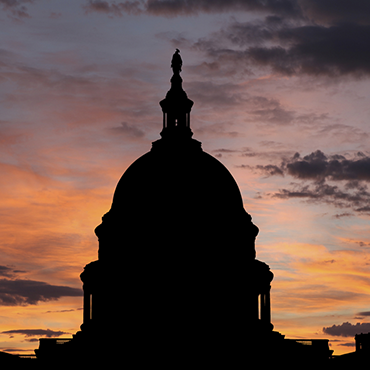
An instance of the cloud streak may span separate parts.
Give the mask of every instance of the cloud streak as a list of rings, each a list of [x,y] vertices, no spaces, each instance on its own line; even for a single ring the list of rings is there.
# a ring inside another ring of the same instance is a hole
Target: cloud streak
[[[11,267],[7,266],[1,266],[0,264],[0,276],[8,278],[11,278],[16,276],[16,274],[22,273],[26,272],[21,270],[16,270]]]
[[[274,34],[274,39],[279,45],[270,47],[262,46],[258,46],[249,48],[247,53],[248,59],[261,66],[267,66],[271,67],[273,71],[286,75],[306,74],[315,76],[324,75],[331,77],[340,76],[351,74],[370,74],[368,49],[370,45],[370,38],[369,36],[370,26],[366,25],[350,24],[345,23],[328,27],[312,25],[298,27],[283,27]]]
[[[18,329],[14,330],[10,330],[4,331],[1,333],[6,334],[20,334],[25,336],[26,337],[41,337],[39,336],[50,338],[54,337],[58,337],[64,334],[68,334],[67,332],[51,330],[49,329]]]
[[[366,333],[370,332],[370,323],[357,323],[354,325],[348,322],[345,322],[339,325],[333,325],[330,327],[324,327],[323,330],[324,333],[333,336],[349,337],[353,337],[357,334]]]
[[[119,1],[93,0],[88,0],[84,7],[87,12],[100,12],[109,14],[115,16],[121,16],[125,13],[132,14],[137,14],[146,13],[151,15],[173,17],[188,15],[197,15],[201,13],[219,13],[233,11],[246,11],[271,12],[292,17],[296,17],[300,15],[300,8],[295,0],[281,0],[277,2],[273,0],[268,0],[264,1],[258,0],[182,0],[163,0]]]
[[[352,0],[350,6],[346,0],[298,0],[224,0],[130,0],[126,1],[104,0],[87,0],[83,5],[87,13],[92,12],[98,12],[108,14],[112,16],[122,16],[124,13],[136,15],[145,13],[156,16],[164,16],[171,17],[197,15],[204,13],[221,13],[233,11],[255,12],[264,14],[281,16],[290,19],[296,19],[309,21],[319,24],[332,24],[340,22],[355,22],[361,24],[370,24],[370,5],[366,1],[358,0]],[[13,0],[13,3],[21,3],[21,0]],[[11,3],[11,0],[3,0],[4,3]],[[33,0],[24,0],[24,2],[29,2]]]
[[[347,158],[342,155],[325,155],[322,151],[318,150],[308,155],[301,157],[300,153],[295,153],[293,157],[287,159],[283,159],[280,165],[267,164],[269,165],[243,166],[259,172],[268,177],[275,176],[290,176],[302,182],[298,183],[292,183],[290,188],[284,188],[272,194],[273,197],[283,199],[298,198],[313,202],[322,202],[342,208],[351,208],[358,212],[370,212],[370,193],[367,185],[370,181],[370,157],[359,151],[353,158]]]
[[[9,306],[19,306],[34,305],[40,302],[44,302],[53,300],[57,300],[62,297],[77,297],[82,295],[81,289],[72,288],[67,286],[52,285],[45,282],[31,280],[19,279],[12,280],[6,279],[0,279],[0,305]]]
[[[287,163],[285,165],[287,174],[299,179],[308,179],[321,182],[326,180],[339,181],[349,181],[347,187],[358,187],[358,183],[353,181],[370,181],[370,158],[361,152],[357,153],[355,158],[351,159],[347,159],[342,155],[335,155],[327,156],[322,151],[318,150],[301,158],[299,153],[296,153],[292,159]]]
[[[287,76],[299,75],[335,77],[349,75],[358,76],[370,74],[368,49],[370,45],[370,25],[345,22],[327,26],[307,23],[303,25],[289,22],[279,17],[267,17],[264,22],[260,21],[250,22],[233,22],[227,27],[206,38],[199,39],[192,44],[192,48],[204,52],[207,56],[208,60],[217,66],[227,62],[232,65],[238,70],[242,69],[263,68],[267,67],[274,73]]]

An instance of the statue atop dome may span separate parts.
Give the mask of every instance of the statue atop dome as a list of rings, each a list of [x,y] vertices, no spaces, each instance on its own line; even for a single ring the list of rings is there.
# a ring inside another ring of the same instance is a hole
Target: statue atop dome
[[[182,65],[182,60],[180,54],[179,55],[180,50],[178,49],[176,49],[176,51],[173,55],[171,63],[171,67],[173,71],[174,74],[180,74],[178,73],[182,71],[181,69]]]

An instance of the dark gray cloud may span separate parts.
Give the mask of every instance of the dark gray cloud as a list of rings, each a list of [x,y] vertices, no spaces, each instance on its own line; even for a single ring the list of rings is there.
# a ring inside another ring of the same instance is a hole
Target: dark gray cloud
[[[370,213],[370,193],[368,190],[368,184],[370,181],[370,157],[359,151],[352,159],[342,155],[326,155],[322,151],[318,150],[302,157],[298,152],[289,158],[282,158],[280,164],[274,164],[250,166],[244,166],[244,168],[248,168],[261,173],[265,176],[290,176],[302,182],[291,183],[289,188],[284,188],[270,195],[275,198],[286,199],[295,198],[305,200],[312,202],[323,202],[341,208],[350,208],[354,211],[362,213]],[[349,211],[336,216],[338,218],[352,215]]]
[[[370,55],[368,51],[370,47],[370,3],[363,0],[356,0],[349,2],[345,0],[219,0],[170,0],[124,1],[90,0],[83,4],[86,12],[99,12],[121,17],[124,13],[133,14],[144,13],[159,16],[175,16],[232,11],[260,12],[266,19],[252,22],[233,22],[227,27],[205,38],[192,42],[183,38],[181,43],[207,53],[207,66],[217,69],[228,64],[236,71],[243,69],[246,74],[253,67],[267,67],[278,73],[285,75],[335,76],[352,75],[358,76],[370,73]]]
[[[209,63],[216,66],[228,63],[233,65],[235,70],[242,68],[267,67],[276,73],[289,76],[294,75],[326,76],[333,77],[347,75],[354,75],[358,76],[370,73],[370,56],[368,52],[370,45],[370,25],[350,22],[341,22],[336,24],[324,26],[307,22],[291,22],[278,17],[269,17],[262,21],[240,23],[235,21],[227,27],[207,38],[203,38],[194,42],[192,47],[205,53]]]
[[[274,35],[275,39],[279,45],[270,47],[262,46],[250,47],[248,50],[248,57],[258,65],[269,66],[276,72],[288,75],[296,74],[321,75],[334,76],[352,74],[368,74],[370,71],[370,56],[368,52],[370,45],[370,26],[351,23],[345,23],[327,27],[314,25],[309,25],[298,27],[283,27]]]
[[[254,157],[259,158],[265,160],[274,161],[278,158],[290,158],[294,156],[294,151],[284,150],[286,148],[281,143],[273,141],[261,141],[260,144],[264,150],[260,151],[254,149],[249,147],[244,147],[237,149],[220,148],[212,151],[213,154],[217,156],[227,155],[231,156],[235,155],[239,157],[253,158]],[[241,165],[236,165],[237,168],[244,168],[252,170],[269,176],[278,175],[284,175],[284,167],[281,165],[272,165],[272,167],[269,165],[260,165],[254,166],[243,164]],[[286,159],[281,159],[282,162],[285,163]],[[274,169],[273,173],[269,172]]]
[[[255,68],[267,68],[276,73],[290,76],[295,75],[324,76],[335,77],[348,75],[357,77],[370,74],[370,55],[368,51],[370,47],[370,3],[362,0],[355,0],[349,3],[345,0],[313,0],[152,0],[112,1],[104,0],[89,0],[83,5],[86,13],[95,12],[105,13],[111,16],[121,16],[125,14],[146,14],[171,17],[207,13],[234,11],[259,12],[265,16],[264,20],[249,22],[232,21],[230,25],[211,35],[197,40],[188,40],[182,35],[180,40],[176,39],[176,47],[189,47],[203,52],[208,60],[201,65],[217,72],[253,74]]]
[[[206,0],[128,0],[124,1],[106,0],[86,0],[83,6],[87,12],[99,12],[107,14],[111,16],[121,16],[125,13],[132,14],[139,14],[144,13],[156,16],[161,16],[174,17],[184,15],[196,15],[202,13],[218,13],[234,11],[256,12],[268,15],[271,22],[278,17],[283,17],[289,19],[296,19],[309,21],[318,24],[322,24],[331,25],[340,22],[351,22],[361,24],[370,24],[370,3],[365,0],[320,0]],[[20,3],[20,0],[4,0],[4,2],[9,2]]]
[[[76,309],[71,309],[59,310],[47,311],[44,313],[65,313],[77,311],[83,310],[83,308],[78,308]]]
[[[147,12],[158,15],[168,15],[172,16],[180,14],[191,14],[220,12],[240,10],[245,11],[258,11],[286,15],[294,17],[302,14],[299,6],[295,0],[282,0],[278,1],[274,0],[179,0],[175,1],[171,0],[149,0],[146,2]]]
[[[222,154],[239,153],[240,151],[236,149],[232,149],[220,148],[221,149],[217,149],[212,151],[213,153]]]
[[[270,67],[273,71],[286,75],[301,74],[335,76],[351,74],[370,74],[370,56],[368,52],[370,45],[370,6],[368,2],[357,0],[350,3],[344,0],[337,1],[329,0],[320,1],[296,0],[157,0],[139,1],[118,1],[89,0],[84,5],[86,12],[100,12],[121,17],[125,13],[134,14],[145,13],[155,15],[172,16],[231,11],[255,11],[267,14],[265,21],[240,23],[234,22],[228,27],[208,38],[204,38],[193,43],[193,47],[205,51],[212,60],[208,60],[208,65],[213,68],[219,67],[227,61],[234,64]],[[291,19],[300,20],[292,23]],[[222,41],[227,41],[225,46]]]
[[[370,157],[361,152],[356,153],[354,157],[349,159],[342,155],[325,155],[321,150],[317,150],[303,157],[297,151],[292,157],[281,159],[281,163],[277,172],[271,174],[287,174],[297,179],[306,180],[312,180],[318,183],[322,183],[326,180],[335,181],[346,181],[346,189],[354,189],[365,190],[366,188],[361,181],[370,181]],[[264,171],[266,166],[257,166],[257,169]]]
[[[23,4],[27,4],[34,3],[35,0],[0,0],[0,5],[4,11],[8,12],[11,16],[18,19],[22,18],[26,18],[29,17],[28,8]]]
[[[65,286],[52,285],[44,282],[24,279],[16,279],[12,280],[8,279],[0,279],[0,305],[10,306],[27,305],[33,305],[45,301],[56,300],[62,297],[76,297],[82,295],[82,290]]]
[[[349,212],[345,212],[343,213],[337,214],[333,216],[334,218],[339,219],[343,218],[348,217],[354,216],[354,214]]]
[[[10,277],[14,276],[14,273],[12,268],[5,266],[0,266],[0,276],[6,277]]]
[[[333,23],[345,20],[348,22],[354,22],[364,24],[370,24],[370,3],[366,0],[351,0],[350,2],[347,0],[299,0],[301,12],[308,18],[313,20],[318,23]]]
[[[6,266],[0,265],[0,276],[10,278],[15,277],[17,274],[24,273],[27,271],[21,270],[17,270],[10,266]]]
[[[348,181],[347,188],[359,188],[359,181],[363,180],[370,181],[370,158],[361,152],[358,152],[356,158],[351,159],[347,159],[342,155],[335,155],[327,156],[322,151],[318,150],[301,158],[300,154],[296,153],[288,163],[283,164],[288,174],[299,179],[309,179],[317,181],[322,181],[326,179],[335,181],[342,180]]]
[[[85,3],[84,7],[87,12],[101,12],[116,16],[120,16],[124,13],[134,14],[147,13],[152,15],[174,17],[182,15],[196,15],[200,13],[216,13],[232,11],[251,11],[264,12],[283,15],[291,17],[296,17],[301,16],[301,9],[296,0],[282,0],[278,1],[274,0],[161,0],[119,1],[93,0],[89,0]]]
[[[214,153],[214,156],[218,158],[222,158],[225,154],[226,156],[231,155],[235,153],[239,153],[239,150],[229,149],[224,148],[220,148],[220,149],[213,150],[212,153]]]
[[[370,243],[369,242],[357,241],[355,242],[361,247],[369,247],[370,245]]]
[[[258,170],[264,173],[265,173],[266,176],[273,176],[275,175],[284,176],[284,173],[281,168],[275,165],[257,165],[256,168]]]
[[[370,204],[370,193],[364,190],[351,193],[341,190],[338,186],[334,186],[322,183],[317,183],[319,184],[309,185],[296,184],[290,189],[280,189],[279,192],[274,193],[273,197],[282,199],[299,198],[314,202],[321,202],[341,208],[351,208],[355,211],[363,213],[368,213],[370,210],[370,206],[363,207],[364,204]]]
[[[144,5],[142,1],[125,1],[121,2],[96,0],[88,0],[86,4],[82,5],[86,13],[95,12],[105,13],[114,16],[121,16],[125,13],[130,14],[139,14],[144,12]]]
[[[350,342],[348,343],[342,343],[338,344],[338,346],[349,347],[355,347],[355,342]]]
[[[14,348],[2,348],[1,350],[6,353],[9,353],[14,352],[18,354],[22,352],[29,352],[29,350],[28,349]]]
[[[323,327],[323,332],[326,334],[334,336],[350,337],[354,337],[357,334],[370,332],[370,323],[358,323],[354,325],[353,325],[348,322],[345,322],[339,325],[334,325],[330,327]]]
[[[34,336],[41,337],[41,336],[50,338],[53,337],[58,337],[64,334],[68,334],[67,332],[50,330],[51,329],[16,329],[18,330],[13,330],[3,331],[2,334],[21,334],[26,336],[27,337],[32,337]]]
[[[356,315],[363,316],[370,316],[370,311],[362,311],[364,312],[360,312]]]

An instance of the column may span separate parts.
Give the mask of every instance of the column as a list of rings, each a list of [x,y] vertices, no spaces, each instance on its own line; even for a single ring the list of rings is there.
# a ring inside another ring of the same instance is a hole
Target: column
[[[260,302],[260,309],[261,321],[269,323],[271,323],[271,309],[270,304],[271,306],[270,297],[270,287],[271,289],[270,285],[265,292],[261,293]]]
[[[84,284],[83,291],[84,289],[83,307],[83,323],[88,323],[90,320],[90,313],[91,309],[90,304],[90,298],[91,294],[90,293],[86,288]]]

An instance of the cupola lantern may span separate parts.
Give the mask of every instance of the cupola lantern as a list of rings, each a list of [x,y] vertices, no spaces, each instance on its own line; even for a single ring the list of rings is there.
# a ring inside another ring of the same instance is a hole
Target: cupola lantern
[[[173,71],[173,75],[170,81],[172,86],[166,95],[166,98],[159,102],[163,112],[163,129],[160,135],[164,138],[172,137],[185,138],[191,138],[193,134],[190,128],[190,112],[194,102],[188,98],[186,93],[182,87],[182,79],[180,75],[182,64],[182,59],[177,48],[172,58],[171,67]]]

